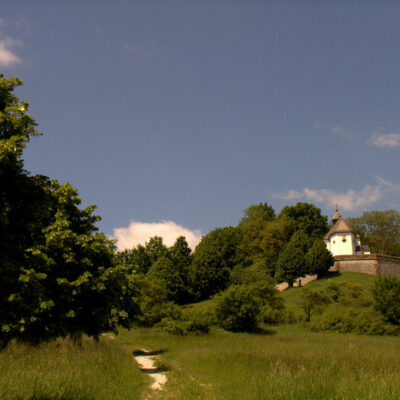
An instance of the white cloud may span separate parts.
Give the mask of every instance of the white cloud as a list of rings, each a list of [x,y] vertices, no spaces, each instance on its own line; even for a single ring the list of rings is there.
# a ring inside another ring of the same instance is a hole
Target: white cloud
[[[9,37],[2,37],[0,34],[0,67],[7,67],[16,64],[20,64],[21,62],[20,58],[14,53],[12,49],[17,46],[21,46],[22,42],[18,40],[13,39]]]
[[[161,236],[165,245],[172,246],[177,238],[184,235],[190,247],[193,251],[201,239],[202,235],[201,230],[190,230],[172,221],[162,221],[158,223],[147,223],[135,221],[131,221],[130,225],[125,228],[114,228],[114,238],[117,239],[117,247],[119,251],[129,249],[139,244],[143,244],[152,237],[157,236]]]
[[[372,146],[383,147],[395,147],[400,146],[400,133],[395,133],[381,134],[377,132],[374,132],[368,140],[368,144]]]
[[[331,207],[333,207],[336,201],[340,206],[340,208],[347,211],[360,210],[364,209],[384,198],[389,194],[391,198],[395,195],[400,195],[400,185],[396,184],[377,176],[376,178],[377,182],[375,186],[366,185],[359,191],[349,189],[344,192],[337,192],[327,189],[315,189],[305,188],[300,191],[290,190],[284,193],[277,193],[272,195],[271,197],[288,201],[293,200],[306,200],[317,203],[321,203]]]

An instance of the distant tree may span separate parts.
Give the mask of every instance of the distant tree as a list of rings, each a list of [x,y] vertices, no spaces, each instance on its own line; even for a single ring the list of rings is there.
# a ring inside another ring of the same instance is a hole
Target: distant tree
[[[305,314],[305,319],[307,322],[310,321],[311,313],[312,311],[329,302],[329,298],[321,291],[315,289],[307,288],[303,288],[300,294],[301,303],[301,307]]]
[[[181,304],[187,296],[187,288],[184,280],[180,270],[169,257],[162,256],[154,263],[148,272],[147,277],[151,279],[152,277],[160,281],[164,282],[166,288],[168,293],[168,299],[175,301]]]
[[[204,299],[226,288],[229,281],[230,271],[238,262],[238,254],[237,249],[241,239],[241,233],[237,228],[229,227],[218,228],[203,237],[201,241],[196,248],[190,268],[190,283],[193,290],[198,299]]]
[[[316,274],[320,277],[327,274],[329,269],[334,263],[334,258],[331,253],[327,248],[326,245],[322,239],[316,239],[311,247],[306,254],[305,258],[306,268],[308,274]]]
[[[250,265],[254,263],[264,264],[268,271],[269,275],[274,276],[276,263],[280,253],[289,241],[292,230],[291,220],[284,217],[278,220],[265,221],[260,219],[249,222],[238,226],[242,233],[242,239],[238,248],[239,257],[245,265]]]
[[[169,247],[169,256],[176,266],[181,270],[185,269],[190,265],[191,261],[191,251],[186,240],[184,236],[179,236],[176,240],[173,246]]]
[[[145,251],[148,256],[150,260],[150,263],[153,264],[159,258],[163,256],[167,256],[168,254],[168,250],[167,246],[163,243],[163,241],[162,237],[156,236],[155,236],[151,238],[145,244]]]
[[[246,224],[257,220],[268,221],[274,220],[276,216],[274,209],[266,203],[253,204],[244,210],[244,215],[240,220],[239,224]]]
[[[396,325],[400,325],[400,281],[397,277],[387,276],[381,276],[376,278],[372,291],[375,303],[375,308],[382,313],[385,318],[391,323]]]
[[[129,250],[119,251],[121,252],[116,253],[116,262],[120,264],[125,264],[131,267],[137,272],[142,274],[146,274],[151,266],[151,260],[149,255],[146,251],[146,249],[143,245],[139,244],[137,246]]]
[[[276,273],[276,279],[281,282],[286,280],[291,288],[296,278],[306,275],[307,269],[306,271],[305,253],[310,246],[310,238],[303,231],[297,231],[292,237],[287,245],[280,254],[277,264]]]
[[[367,244],[369,247],[372,253],[383,254],[387,255],[400,256],[400,212],[393,210],[387,210],[385,211],[376,211],[364,212],[359,218],[348,218],[347,220],[359,235],[360,234],[362,243]]]
[[[285,216],[289,218],[293,221],[293,226],[294,232],[299,231],[303,231],[309,236],[313,238],[322,238],[328,231],[328,226],[327,217],[321,215],[321,210],[312,204],[300,202],[293,206],[285,206],[281,211],[278,218]]]

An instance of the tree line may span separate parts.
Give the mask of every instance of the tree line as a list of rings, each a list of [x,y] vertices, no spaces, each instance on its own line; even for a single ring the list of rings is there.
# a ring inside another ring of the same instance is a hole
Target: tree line
[[[204,300],[235,286],[232,296],[249,297],[248,288],[259,297],[253,306],[263,307],[266,320],[282,307],[273,288],[276,282],[287,281],[291,286],[295,279],[306,274],[325,275],[334,262],[322,239],[329,228],[327,219],[314,204],[304,203],[284,207],[277,215],[270,205],[262,203],[249,206],[236,226],[216,228],[203,237],[193,253],[183,237],[179,237],[172,247],[167,247],[159,236],[154,237],[144,244],[121,252],[116,251],[115,243],[98,230],[96,224],[101,218],[95,214],[95,206],[81,208],[78,193],[69,183],[61,183],[44,175],[32,175],[24,169],[23,152],[30,139],[41,134],[36,128],[37,124],[28,112],[28,103],[19,100],[13,89],[23,84],[18,78],[4,78],[0,75],[0,348],[13,339],[37,343],[52,338],[68,335],[79,343],[83,333],[96,338],[104,331],[117,331],[117,327],[148,326],[163,322],[171,328],[171,321],[180,321],[182,330],[205,329],[203,322],[184,315],[178,305]],[[379,231],[365,215],[352,221],[370,246],[394,253],[400,250],[400,227],[398,213],[390,211],[391,225],[397,224],[391,233],[395,246],[389,247]]]

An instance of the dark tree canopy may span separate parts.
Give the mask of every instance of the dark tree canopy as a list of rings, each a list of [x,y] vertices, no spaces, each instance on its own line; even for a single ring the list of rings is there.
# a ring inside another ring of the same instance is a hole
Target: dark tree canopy
[[[329,269],[334,263],[334,258],[331,253],[327,248],[325,242],[321,239],[316,239],[311,247],[306,254],[306,258],[305,258],[307,273],[310,274],[317,274],[319,277],[327,274]]]
[[[312,204],[300,202],[293,206],[285,206],[281,211],[278,218],[285,216],[293,221],[293,226],[294,232],[299,231],[303,231],[309,236],[315,238],[322,238],[328,231],[328,226],[327,217],[321,215],[321,210]]]
[[[310,239],[303,231],[297,231],[292,237],[287,245],[280,254],[277,264],[276,273],[276,279],[279,281],[287,281],[291,287],[296,278],[303,276],[307,273],[306,266],[305,255],[310,246]]]

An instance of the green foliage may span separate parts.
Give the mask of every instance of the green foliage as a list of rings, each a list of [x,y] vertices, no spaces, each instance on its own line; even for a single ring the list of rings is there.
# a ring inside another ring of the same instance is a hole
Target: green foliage
[[[310,322],[311,312],[314,310],[319,309],[319,307],[329,302],[329,298],[322,292],[318,290],[314,289],[307,288],[303,288],[300,296],[301,300],[300,306],[303,310],[305,314],[305,320]]]
[[[179,303],[183,301],[187,296],[187,288],[180,272],[178,266],[174,265],[173,261],[169,258],[162,256],[154,263],[148,272],[149,279],[156,279],[164,282],[166,288],[168,293],[168,299],[173,300]]]
[[[195,251],[190,269],[190,284],[197,299],[205,299],[227,287],[229,281],[230,271],[238,262],[237,248],[241,238],[241,233],[237,228],[229,227],[218,228],[203,237]]]
[[[176,318],[176,316],[180,316],[180,309],[176,304],[168,300],[168,291],[163,281],[145,276],[141,276],[138,282],[138,294],[137,298],[140,308],[140,312],[136,319],[136,325],[144,327],[151,327],[157,324],[164,318]]]
[[[281,282],[286,281],[292,286],[295,279],[306,274],[307,270],[306,271],[305,253],[308,249],[310,245],[310,238],[302,231],[297,231],[292,237],[287,245],[279,255],[276,272],[276,279]]]
[[[149,255],[146,251],[146,248],[140,244],[132,249],[119,252],[115,255],[117,264],[125,264],[130,266],[137,272],[143,274],[147,273],[151,266],[151,260]]]
[[[276,216],[273,208],[264,202],[265,203],[253,204],[244,210],[244,215],[240,220],[239,224],[245,224],[259,220],[265,221],[269,221],[274,220]]]
[[[205,334],[209,333],[210,327],[212,320],[209,315],[204,314],[187,310],[175,316],[175,318],[165,318],[156,326],[166,332],[171,334],[178,335],[194,335]]]
[[[374,298],[375,304],[375,308],[382,313],[386,320],[395,325],[400,325],[400,281],[398,278],[389,276],[379,276],[376,280],[374,285],[372,289],[372,293]]]
[[[330,298],[333,304],[325,308],[322,314],[313,320],[310,326],[314,330],[321,330],[336,331],[342,333],[367,334],[370,335],[399,335],[400,329],[388,321],[383,314],[373,307],[373,300],[369,291],[360,285],[353,283],[347,283],[340,285],[331,282],[322,293]],[[374,290],[378,286],[375,285]]]
[[[275,271],[276,263],[280,253],[289,241],[292,230],[292,222],[287,218],[284,217],[280,219],[269,221],[261,218],[252,220],[239,226],[242,233],[242,239],[239,245],[238,250],[240,256],[239,259],[246,265],[250,265],[256,263],[260,263],[265,265],[269,275],[274,277]]]
[[[274,326],[284,324],[292,324],[296,322],[296,318],[293,312],[285,309],[286,308],[280,309],[274,308],[269,305],[267,305],[262,308],[261,313],[261,320],[265,325]]]
[[[61,184],[42,176],[31,176],[23,169],[22,152],[30,137],[39,134],[34,128],[36,123],[27,113],[27,103],[19,102],[12,92],[22,82],[13,78],[3,80],[1,74],[0,79],[0,286],[2,294],[0,298],[0,343],[3,347],[13,338],[34,343],[70,333],[83,332],[95,336],[106,330],[115,330],[118,325],[129,327],[138,309],[136,303],[132,300],[135,294],[135,277],[126,266],[114,264],[114,243],[98,232],[95,223],[101,218],[93,214],[95,206],[79,209],[80,201],[77,192],[69,183]]]
[[[322,238],[328,231],[328,226],[327,217],[321,215],[321,210],[312,204],[300,202],[293,206],[285,206],[281,211],[278,218],[286,217],[292,220],[294,232],[298,231],[302,231],[312,238]]]
[[[312,275],[316,274],[320,277],[325,275],[328,273],[329,269],[334,263],[334,258],[331,253],[327,248],[326,245],[322,239],[316,239],[311,247],[306,254],[305,258],[306,268],[307,273]]]
[[[317,331],[323,330],[328,331],[334,331],[342,333],[367,334],[370,335],[397,335],[400,333],[400,329],[393,325],[387,323],[382,315],[371,307],[363,308],[352,306],[345,306],[344,304],[338,303],[328,307],[321,317],[311,322],[311,329]]]
[[[348,218],[347,220],[350,224],[361,237],[361,242],[368,245],[372,253],[383,254],[387,255],[400,256],[400,213],[396,210],[388,210],[384,211],[376,211],[364,212],[359,218]]]
[[[163,242],[163,241],[162,237],[156,236],[155,236],[151,238],[145,244],[145,251],[148,256],[150,260],[150,264],[152,264],[158,260],[158,258],[169,255],[168,254],[168,249]]]
[[[216,307],[216,315],[219,326],[226,330],[237,332],[253,331],[257,327],[258,319],[261,308],[261,303],[259,298],[254,293],[251,287],[240,285],[235,285],[230,287],[225,291],[217,295],[215,299]]]

